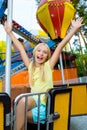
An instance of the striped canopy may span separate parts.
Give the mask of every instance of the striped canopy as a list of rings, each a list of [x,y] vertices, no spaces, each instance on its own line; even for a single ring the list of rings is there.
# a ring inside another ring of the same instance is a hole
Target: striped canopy
[[[72,20],[75,14],[75,9],[72,4],[69,0],[41,0],[40,4],[39,5],[37,10],[36,15],[38,22],[41,27],[51,38],[52,39],[64,38],[69,27],[71,22],[71,18]]]

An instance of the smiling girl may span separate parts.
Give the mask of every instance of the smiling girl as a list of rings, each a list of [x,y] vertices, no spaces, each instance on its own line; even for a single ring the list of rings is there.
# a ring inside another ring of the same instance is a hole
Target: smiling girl
[[[7,24],[9,23],[5,22],[4,27],[4,28],[7,33],[11,38],[13,42],[13,43],[18,49],[25,64],[28,69],[29,74],[30,84],[31,91],[32,93],[41,92],[46,92],[51,88],[53,87],[53,81],[52,74],[54,67],[58,60],[61,52],[63,48],[71,38],[74,34],[83,24],[82,25],[83,19],[81,18],[76,19],[78,20],[72,20],[72,28],[71,30],[59,44],[58,42],[58,45],[55,50],[53,54],[51,56],[50,48],[46,45],[48,44],[42,43],[38,43],[40,44],[36,45],[33,51],[33,55],[34,59],[32,60],[28,57],[25,50],[20,41],[19,42],[13,33],[12,32],[12,28]],[[37,98],[34,96],[28,98],[28,112],[27,117],[29,122],[33,123],[37,123],[38,119],[38,107],[37,109],[38,102],[38,98]],[[17,106],[16,124],[16,130],[20,130],[24,124],[25,105],[25,98],[22,98],[19,102]],[[40,119],[42,119],[46,118],[46,96],[42,95],[41,97],[40,104]],[[44,123],[42,120],[41,123]]]

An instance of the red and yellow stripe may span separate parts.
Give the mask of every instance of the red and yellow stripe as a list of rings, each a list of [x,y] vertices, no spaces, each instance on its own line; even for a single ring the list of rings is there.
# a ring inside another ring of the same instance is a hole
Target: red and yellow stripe
[[[42,1],[41,2],[38,8],[36,13],[37,19],[40,25],[44,31],[50,35],[51,39],[57,39],[58,37],[63,38],[65,38],[63,37],[67,34],[66,33],[71,21],[71,18],[72,20],[75,14],[75,10],[73,6],[70,2],[67,2],[70,0],[64,1],[66,0],[47,0],[49,1],[44,0]]]

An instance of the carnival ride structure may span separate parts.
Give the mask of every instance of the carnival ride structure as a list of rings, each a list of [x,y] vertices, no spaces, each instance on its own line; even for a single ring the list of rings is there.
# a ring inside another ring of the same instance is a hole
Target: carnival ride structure
[[[41,27],[45,30],[48,35],[49,37],[50,35],[50,40],[45,41],[47,45],[51,48],[53,48],[60,39],[62,40],[66,34],[66,32],[70,24],[71,20],[74,16],[75,12],[75,10],[71,3],[66,1],[62,1],[60,2],[58,1],[52,2],[46,1],[42,2],[42,0],[38,7],[36,15]],[[41,38],[37,38],[31,33],[15,21],[13,19],[12,24],[13,22],[13,28],[12,28],[14,32],[21,36],[25,39],[32,43],[34,46],[39,43],[44,42]],[[14,63],[13,59],[14,60],[15,58],[16,60],[19,55],[20,54],[16,54],[11,58],[12,60],[11,69],[11,74],[14,74],[20,71],[25,69],[24,63],[22,62],[23,61]],[[3,2],[1,8],[0,16],[0,20],[1,24],[4,24],[4,22],[7,18],[6,14],[4,14],[6,7],[7,9],[7,3],[6,5],[7,0],[3,1],[1,2]],[[5,67],[2,63],[6,62],[3,59],[0,68],[0,77],[2,80],[5,76],[5,71],[3,71]],[[33,47],[32,47],[25,51],[27,51],[27,53],[32,53]],[[67,12],[70,12],[68,17],[66,16]],[[49,4],[47,3],[49,2]],[[48,30],[49,28],[49,32]],[[56,12],[58,13],[55,13]]]
[[[70,84],[72,85],[61,85],[57,86],[49,92],[51,99],[52,103],[47,106],[50,106],[50,113],[48,116],[47,121],[49,125],[50,123],[50,129],[48,128],[47,130],[69,130],[70,122],[70,116],[73,115],[78,115],[87,114],[87,85],[85,84],[76,85]],[[72,4],[71,4],[69,0],[65,1],[66,0],[61,0],[61,2],[57,0],[53,1],[47,0],[42,0],[37,10],[37,18],[40,24],[40,25],[43,29],[43,30],[47,32],[50,38],[50,40],[46,41],[50,48],[53,48],[58,40],[62,40],[64,37],[68,28],[70,24],[71,18],[75,17],[74,16],[75,11]],[[0,125],[0,129],[3,130],[8,130],[12,127],[11,126],[13,120],[14,122],[15,116],[14,114],[12,119],[11,115],[11,100],[7,94],[5,93],[1,93],[0,96],[0,103],[1,101],[0,108],[0,120],[1,118]],[[42,39],[37,39],[35,36],[13,20],[13,31],[21,36],[25,39],[31,42],[34,46],[40,42],[44,42],[43,41]],[[13,75],[18,72],[23,70],[26,69],[26,68],[22,61],[18,62],[20,61],[14,63],[15,59],[17,59],[18,56],[19,58],[19,54],[15,54],[15,55],[11,57],[12,61],[11,68],[11,74]],[[7,7],[7,0],[2,0],[1,8],[0,9],[3,11],[0,11],[0,20],[1,24],[4,24],[4,22],[7,18],[6,14],[4,14],[5,10]],[[2,81],[5,77],[5,73],[4,69],[5,65],[5,60],[3,61],[2,59],[1,64],[0,73],[1,73],[0,78]],[[32,53],[33,47],[25,51]],[[61,118],[58,117],[57,112],[59,112]],[[28,96],[26,95],[21,95],[21,98],[23,96]],[[70,14],[68,15],[67,16],[67,11]],[[64,107],[66,109],[63,111]],[[3,111],[4,113],[4,118],[3,115]],[[70,19],[66,19],[69,18],[70,15]],[[16,99],[20,98],[20,95],[19,97]],[[18,100],[17,102],[14,103],[18,103]],[[54,15],[55,13],[56,15],[56,16]],[[59,28],[59,30],[56,29]],[[63,32],[61,31],[62,29],[63,31]],[[57,24],[58,21],[58,26]],[[4,62],[4,67],[3,65]],[[4,109],[3,107],[4,104]],[[67,24],[67,28],[66,26]],[[75,97],[76,95],[76,99]],[[82,99],[82,103],[81,101]],[[56,114],[55,112],[56,110]],[[14,129],[15,130],[15,126]]]

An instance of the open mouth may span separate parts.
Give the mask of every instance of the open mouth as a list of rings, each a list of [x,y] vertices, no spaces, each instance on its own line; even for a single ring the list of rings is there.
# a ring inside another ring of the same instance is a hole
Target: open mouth
[[[37,57],[38,60],[43,60],[43,58],[38,56]]]

